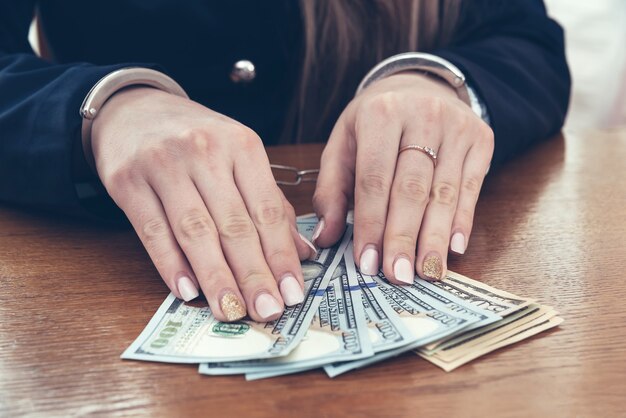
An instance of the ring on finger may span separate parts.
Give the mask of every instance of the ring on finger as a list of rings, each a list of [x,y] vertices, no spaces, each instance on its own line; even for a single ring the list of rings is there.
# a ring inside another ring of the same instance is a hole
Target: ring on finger
[[[426,146],[422,146],[415,144],[410,144],[403,146],[399,149],[398,154],[399,156],[403,152],[409,150],[415,150],[423,153],[429,157],[433,163],[436,168],[437,162],[437,155],[436,151],[432,148]]]

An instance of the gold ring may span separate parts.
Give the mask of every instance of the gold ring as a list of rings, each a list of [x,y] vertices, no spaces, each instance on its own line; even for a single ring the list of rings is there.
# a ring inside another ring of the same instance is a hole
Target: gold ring
[[[429,147],[425,147],[418,145],[414,144],[410,144],[405,146],[404,146],[399,149],[398,155],[403,152],[409,150],[416,150],[421,152],[428,156],[436,167],[437,163],[437,154],[434,149],[433,149]]]

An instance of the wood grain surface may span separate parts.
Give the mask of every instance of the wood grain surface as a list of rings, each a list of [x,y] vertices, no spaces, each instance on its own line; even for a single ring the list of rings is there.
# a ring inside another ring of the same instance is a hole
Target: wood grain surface
[[[566,321],[561,327],[486,356],[448,374],[411,353],[331,380],[319,371],[247,383],[242,377],[210,377],[197,375],[196,367],[120,360],[119,355],[135,339],[168,293],[133,232],[122,227],[117,228],[0,206],[0,416],[76,416],[91,415],[118,416],[346,416],[516,416],[601,417],[626,416],[626,280],[624,273],[626,250],[626,130],[554,138],[490,174],[479,202],[474,230],[466,256],[452,258],[449,268],[502,289],[535,298],[558,309]],[[316,169],[322,145],[276,147],[268,150],[271,162]],[[309,212],[313,184],[283,188],[299,214]]]

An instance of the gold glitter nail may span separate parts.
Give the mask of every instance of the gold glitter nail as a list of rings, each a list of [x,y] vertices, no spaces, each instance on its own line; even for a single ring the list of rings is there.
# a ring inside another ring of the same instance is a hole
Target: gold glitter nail
[[[224,314],[228,321],[235,321],[241,319],[246,316],[246,309],[241,303],[239,299],[236,295],[231,292],[226,292],[222,297],[220,301],[220,306]]]
[[[423,263],[423,272],[425,276],[437,280],[441,279],[442,271],[442,262],[440,257],[434,255],[426,257]]]

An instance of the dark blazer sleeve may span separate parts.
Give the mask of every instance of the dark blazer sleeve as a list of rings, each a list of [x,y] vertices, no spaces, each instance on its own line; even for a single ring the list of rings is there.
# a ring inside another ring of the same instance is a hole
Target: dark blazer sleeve
[[[571,81],[565,56],[563,32],[560,26],[547,16],[543,2],[539,0],[470,0],[462,7],[459,26],[454,41],[449,46],[433,52],[457,65],[465,74],[486,105],[495,137],[495,149],[492,165],[497,165],[521,152],[534,143],[548,138],[559,132],[564,122],[569,100]]]
[[[52,64],[36,57],[28,42],[28,31],[34,12],[34,1],[27,0],[0,1],[0,201],[69,213],[88,215],[76,193],[74,172],[77,168],[76,157],[82,154],[80,139],[81,119],[79,115],[79,109],[83,99],[90,89],[100,78],[117,69],[133,65],[142,65],[152,68],[157,66],[132,63],[104,66],[76,63],[64,65]]]

